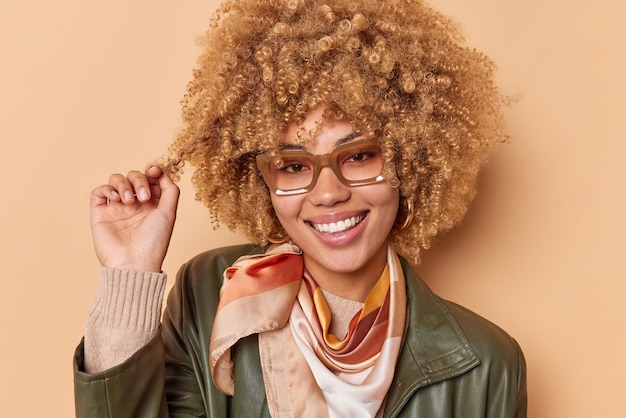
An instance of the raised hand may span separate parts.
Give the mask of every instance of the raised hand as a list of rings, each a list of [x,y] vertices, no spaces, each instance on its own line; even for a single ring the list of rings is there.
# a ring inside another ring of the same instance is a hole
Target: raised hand
[[[174,225],[179,195],[179,189],[168,176],[157,167],[151,167],[144,173],[137,171],[130,171],[127,175],[115,174],[110,177],[109,182],[94,189],[91,194],[90,203],[91,227],[96,254],[101,264],[106,267],[130,269],[144,271],[160,272],[169,244]]]

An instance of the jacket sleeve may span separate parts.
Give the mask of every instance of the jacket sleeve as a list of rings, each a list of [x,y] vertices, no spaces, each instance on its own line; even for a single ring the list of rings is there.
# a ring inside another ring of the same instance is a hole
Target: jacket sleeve
[[[102,372],[90,374],[83,371],[83,341],[77,348],[74,361],[74,377],[76,418],[163,418],[206,417],[207,415],[196,375],[182,338],[176,335],[176,329],[170,317],[166,316],[160,331],[155,337],[123,363]],[[225,416],[224,404],[219,408],[213,408],[216,413],[208,416],[217,417]]]
[[[83,371],[84,357],[83,340],[78,347],[74,359],[74,381],[76,418],[147,418],[226,417],[226,397],[217,391],[213,395],[212,400],[203,395],[199,385],[204,379],[197,374],[201,366],[196,351],[189,355],[188,348],[194,351],[196,345],[177,333],[183,329],[183,324],[173,322],[185,316],[179,311],[171,317],[172,308],[178,308],[174,302],[165,314],[160,331],[149,342],[121,364],[101,372],[92,374]],[[208,416],[205,401],[211,405],[212,414]],[[170,295],[170,299],[177,300],[175,287]]]
[[[486,358],[484,366],[488,372],[488,376],[483,384],[487,389],[486,400],[487,406],[486,417],[493,418],[509,417],[514,418],[527,418],[526,364],[522,350],[516,341],[509,336],[507,343],[501,345],[499,357],[495,352],[491,358]]]
[[[208,347],[212,330],[213,321],[219,298],[219,291],[221,284],[222,270],[213,262],[204,258],[197,258],[182,266],[178,274],[176,282],[168,297],[167,304],[163,319],[161,336],[164,344],[164,361],[166,396],[170,417],[203,417],[224,418],[228,416],[227,396],[223,394],[213,385],[209,367],[209,352]]]
[[[121,364],[99,373],[90,374],[83,371],[83,342],[77,348],[74,361],[74,375],[76,418],[164,418],[203,417],[207,416],[197,377],[181,338],[174,335],[175,329],[170,319],[165,317],[161,332],[129,358]],[[208,416],[217,417],[224,416],[224,404],[219,408],[214,408],[215,414]]]
[[[83,342],[77,348],[74,360],[76,418],[177,418],[200,417],[225,418],[230,415],[231,399],[222,393],[213,385],[209,369],[208,348],[224,270],[240,255],[250,251],[251,246],[237,246],[232,248],[211,251],[196,257],[181,267],[174,285],[169,294],[160,330],[156,336],[123,363],[102,372],[91,374],[85,372]]]
[[[165,401],[164,386],[163,347],[159,333],[155,337],[123,363],[102,372],[90,374],[83,371],[84,358],[83,341],[77,348],[74,359],[74,381],[76,418],[122,418],[143,417],[164,418],[168,416]]]
[[[472,416],[490,418],[527,418],[526,364],[523,352],[518,342],[500,327],[465,308],[447,301],[446,305],[468,338],[468,342],[478,355],[480,362],[478,366],[451,382],[456,382],[456,389],[465,393],[464,402],[477,412],[473,414],[466,413],[460,416],[467,417]]]
[[[473,340],[481,358],[481,364],[469,373],[463,384],[467,394],[472,393],[477,396],[469,402],[476,402],[476,411],[484,410],[484,418],[527,418],[527,408],[526,365],[522,350],[517,341],[501,330],[492,325],[491,333],[486,339],[488,344],[480,344],[476,338]]]
[[[515,418],[527,418],[527,394],[526,371],[526,364],[524,356],[521,348],[517,345],[518,355],[518,366],[517,403],[515,414]]]
[[[217,391],[213,392],[211,400],[204,394],[199,385],[209,376],[202,376],[203,367],[198,354],[201,349],[190,334],[191,327],[182,323],[182,318],[187,316],[180,304],[180,286],[175,286],[169,298],[172,303],[165,313],[160,331],[145,345],[121,364],[101,372],[91,374],[84,371],[84,349],[82,340],[76,351],[74,359],[74,381],[76,418],[151,418],[226,417],[226,397]],[[206,403],[210,404],[211,414],[207,415]]]

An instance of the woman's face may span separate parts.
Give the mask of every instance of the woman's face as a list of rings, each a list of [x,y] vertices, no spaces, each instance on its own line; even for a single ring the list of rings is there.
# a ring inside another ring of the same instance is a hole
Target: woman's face
[[[316,184],[309,192],[285,196],[271,195],[272,203],[278,218],[291,239],[303,250],[305,265],[321,287],[332,292],[332,287],[324,283],[332,284],[335,279],[350,277],[374,284],[385,266],[388,237],[396,218],[399,202],[399,192],[384,180],[376,183],[352,187],[344,185],[329,166],[321,168]],[[325,106],[320,106],[309,113],[301,125],[290,124],[286,131],[285,144],[292,148],[301,148],[315,155],[330,153],[340,145],[364,138],[360,135],[353,139],[347,139],[355,133],[350,122],[346,120],[324,123],[310,142],[297,146],[296,137],[298,130],[313,131],[316,121],[321,119]],[[337,294],[343,293],[337,289]]]

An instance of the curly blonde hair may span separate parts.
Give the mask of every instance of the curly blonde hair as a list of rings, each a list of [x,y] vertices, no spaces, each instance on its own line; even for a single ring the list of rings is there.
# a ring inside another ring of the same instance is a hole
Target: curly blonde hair
[[[255,156],[261,152],[274,152],[278,149],[288,123],[302,121],[306,113],[323,103],[330,105],[325,118],[347,118],[360,133],[377,135],[385,157],[384,175],[391,186],[399,188],[401,207],[411,198],[415,206],[413,222],[406,228],[393,227],[391,241],[400,253],[417,263],[422,249],[429,248],[434,237],[461,222],[476,191],[477,174],[491,152],[504,138],[501,114],[503,100],[493,80],[494,65],[486,56],[465,46],[459,30],[450,20],[419,0],[225,0],[213,16],[208,31],[200,41],[203,50],[182,104],[183,126],[171,148],[164,167],[176,179],[186,161],[195,167],[192,179],[197,191],[196,197],[208,207],[216,226],[221,223],[248,236],[255,243],[267,243],[267,237],[284,234],[271,205],[269,192],[256,165]]]

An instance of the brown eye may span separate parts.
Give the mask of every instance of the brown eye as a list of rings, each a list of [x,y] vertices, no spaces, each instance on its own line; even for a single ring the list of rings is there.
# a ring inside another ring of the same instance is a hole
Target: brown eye
[[[359,148],[355,150],[350,150],[342,159],[342,163],[360,163],[369,162],[369,160],[378,159],[381,157],[381,152],[379,147],[375,146],[371,146],[369,147]]]
[[[312,166],[311,162],[297,159],[283,158],[281,164],[277,165],[277,169],[282,173],[291,173],[295,174],[300,173],[307,170],[311,170]]]
[[[304,166],[300,164],[295,163],[283,167],[282,169],[281,167],[281,171],[285,171],[291,173],[296,173],[301,171],[305,169],[305,167]]]
[[[351,156],[348,160],[349,161],[359,162],[365,160],[369,158],[371,158],[371,156],[364,152],[359,152],[361,153],[357,153]]]

